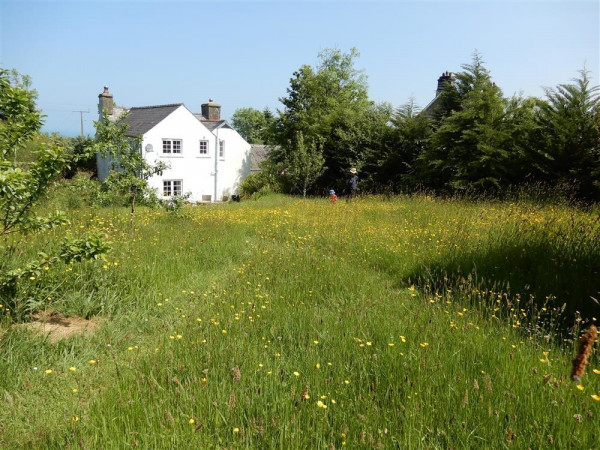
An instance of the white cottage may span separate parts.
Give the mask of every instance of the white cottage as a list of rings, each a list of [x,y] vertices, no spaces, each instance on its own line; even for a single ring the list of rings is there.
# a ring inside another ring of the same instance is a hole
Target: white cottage
[[[202,105],[202,114],[193,114],[182,103],[143,107],[121,108],[114,106],[112,95],[105,86],[104,92],[99,95],[99,112],[101,118],[102,110],[107,110],[111,118],[116,119],[125,112],[129,112],[125,120],[129,125],[127,134],[132,137],[142,136],[141,151],[147,162],[152,165],[159,161],[166,162],[170,167],[160,175],[155,175],[148,180],[149,186],[155,189],[160,199],[189,193],[191,202],[211,202],[227,200],[233,194],[237,193],[237,188],[240,182],[251,171],[250,146],[225,120],[220,119],[220,105],[211,101]],[[97,155],[98,176],[101,181],[107,177],[112,167],[112,160]]]

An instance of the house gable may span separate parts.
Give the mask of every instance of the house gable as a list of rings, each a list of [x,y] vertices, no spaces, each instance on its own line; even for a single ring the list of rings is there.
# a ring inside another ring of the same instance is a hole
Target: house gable
[[[430,103],[424,107],[421,113],[425,115],[430,118],[434,118],[436,114],[442,106],[442,94],[447,88],[455,83],[455,75],[451,72],[445,71],[438,79],[437,84],[436,95]]]

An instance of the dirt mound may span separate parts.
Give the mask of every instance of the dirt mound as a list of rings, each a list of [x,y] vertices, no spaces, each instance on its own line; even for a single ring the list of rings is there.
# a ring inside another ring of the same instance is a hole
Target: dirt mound
[[[93,318],[89,320],[78,317],[66,317],[61,314],[54,311],[47,311],[34,316],[32,321],[27,323],[15,325],[16,328],[23,329],[30,331],[37,335],[46,335],[51,343],[55,343],[60,340],[70,337],[77,334],[88,334],[93,332],[101,322],[101,318]]]

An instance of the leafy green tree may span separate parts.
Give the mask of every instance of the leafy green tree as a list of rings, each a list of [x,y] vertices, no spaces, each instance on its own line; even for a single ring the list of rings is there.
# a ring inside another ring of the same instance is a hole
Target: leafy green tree
[[[504,145],[510,151],[510,158],[505,162],[504,181],[503,186],[511,185],[515,186],[529,184],[538,181],[536,177],[538,162],[546,159],[545,152],[541,149],[537,138],[539,126],[536,122],[536,116],[540,101],[535,98],[524,98],[520,96],[514,96],[507,101],[503,123],[504,136],[505,140]]]
[[[250,108],[240,108],[236,110],[232,116],[232,125],[247,142],[254,144],[272,144],[272,133],[275,119],[271,111],[267,107],[262,111],[249,107]]]
[[[319,54],[320,62],[316,68],[304,64],[294,73],[287,91],[287,97],[279,99],[285,108],[280,112],[275,125],[275,140],[281,146],[280,151],[271,152],[271,157],[277,164],[290,160],[289,152],[295,149],[287,143],[296,141],[297,132],[301,132],[306,142],[319,142],[322,147],[326,170],[316,183],[322,187],[335,185],[344,178],[349,168],[358,164],[364,157],[364,141],[369,135],[367,113],[374,105],[368,98],[366,76],[354,67],[354,61],[358,56],[357,50],[353,49],[346,54],[337,49],[327,49]]]
[[[68,154],[64,148],[46,140],[36,140],[42,125],[42,116],[35,106],[36,92],[30,89],[28,79],[21,80],[15,71],[0,70],[0,240],[0,295],[11,303],[14,299],[19,281],[37,277],[44,268],[60,260],[66,261],[98,258],[108,251],[108,246],[97,236],[91,236],[75,241],[65,241],[59,255],[52,256],[40,251],[37,259],[19,267],[14,257],[17,241],[25,236],[40,230],[49,229],[68,223],[63,214],[58,212],[46,217],[37,215],[34,208],[43,197],[52,181],[58,176],[69,161]],[[38,142],[37,148],[33,148],[34,156],[25,166],[18,164],[17,157],[19,150],[27,146],[31,146],[32,142]]]
[[[371,161],[371,170],[378,185],[386,187],[394,193],[402,188],[411,187],[418,184],[417,174],[418,170],[418,158],[427,147],[432,128],[432,122],[421,111],[412,98],[408,102],[397,109],[391,117],[391,127],[379,134],[385,139],[384,145],[374,152]]]
[[[460,98],[459,106],[449,115],[443,118],[431,138],[431,145],[427,151],[421,154],[421,160],[425,169],[424,178],[430,183],[438,187],[446,186],[455,189],[473,188],[478,189],[497,189],[506,184],[509,178],[507,170],[511,159],[514,155],[510,142],[512,122],[506,120],[507,102],[502,95],[500,88],[493,83],[480,55],[475,53],[471,64],[461,66],[465,70],[457,74],[455,85],[449,87],[450,91],[455,90],[454,97]]]
[[[155,175],[160,175],[168,166],[163,162],[158,162],[154,165],[149,164],[142,155],[141,142],[140,136],[134,138],[127,136],[127,130],[129,126],[125,120],[126,114],[113,121],[107,112],[103,110],[102,120],[94,122],[96,129],[96,138],[92,150],[111,160],[113,165],[108,177],[104,182],[110,189],[126,197],[131,210],[131,226],[133,230],[136,203],[155,193],[148,187],[148,179]]]
[[[305,143],[302,132],[298,132],[297,137],[290,155],[285,173],[286,177],[290,180],[291,184],[302,193],[303,197],[306,197],[308,190],[315,182],[325,169],[324,164],[324,158],[321,149],[317,147],[316,142]]]
[[[546,101],[540,104],[537,120],[539,127],[539,154],[543,157],[536,160],[542,179],[556,183],[577,183],[580,195],[600,199],[600,86],[592,86],[589,73],[586,69],[580,71],[580,76],[571,83],[545,89]]]

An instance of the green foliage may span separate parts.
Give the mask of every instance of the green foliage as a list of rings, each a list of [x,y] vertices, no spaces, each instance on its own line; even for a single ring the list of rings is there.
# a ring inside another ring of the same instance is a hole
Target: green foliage
[[[305,197],[310,187],[315,183],[317,179],[325,170],[322,146],[317,147],[317,145],[314,141],[307,144],[304,142],[304,138],[302,132],[298,132],[289,157],[285,171],[285,175],[291,184]]]
[[[319,187],[336,185],[343,181],[348,169],[359,164],[370,136],[369,126],[371,122],[368,117],[373,104],[368,98],[366,76],[354,67],[354,61],[359,55],[357,49],[352,49],[347,55],[336,49],[327,49],[319,54],[320,62],[316,69],[308,65],[303,65],[294,75],[287,90],[288,96],[280,99],[284,107],[277,119],[275,130],[275,138],[281,149],[271,153],[270,158],[277,164],[288,165],[296,147],[290,144],[296,142],[297,133],[301,132],[306,142],[319,142],[322,147],[326,170],[318,182]]]
[[[161,202],[165,209],[165,210],[174,215],[179,216],[183,215],[183,208],[188,202],[190,196],[190,192],[185,194],[172,196],[168,199],[164,200]]]
[[[472,64],[463,66],[464,72],[458,73],[456,85],[448,88],[457,90],[460,98],[460,107],[442,121],[440,127],[432,134],[430,150],[422,155],[435,175],[444,183],[455,189],[473,188],[478,189],[496,189],[506,183],[508,163],[513,156],[510,140],[510,125],[505,119],[505,115],[507,103],[498,87],[491,80],[490,75],[479,54],[475,53]]]
[[[233,114],[231,119],[233,126],[246,141],[253,144],[272,144],[273,139],[272,136],[275,119],[270,110],[266,108],[262,111],[252,108],[238,108]]]
[[[95,122],[96,130],[96,138],[91,150],[113,161],[113,166],[104,184],[108,190],[124,196],[131,209],[131,222],[132,228],[135,211],[135,204],[146,199],[155,199],[155,192],[149,188],[147,180],[154,175],[160,175],[168,166],[163,162],[158,162],[154,165],[149,164],[141,153],[141,136],[133,137],[127,136],[128,124],[123,120],[127,117],[126,113],[113,122],[107,111],[103,111],[102,120]]]
[[[402,189],[409,189],[421,182],[417,177],[418,170],[419,156],[424,152],[428,145],[432,127],[430,120],[425,115],[420,113],[419,107],[414,103],[414,99],[410,99],[409,102],[397,109],[391,117],[391,127],[387,128],[387,122],[382,125],[382,131],[377,135],[385,137],[385,142],[369,154],[368,163],[361,169],[373,175],[374,187],[377,191],[382,188],[396,192]]]
[[[28,169],[18,168],[15,158],[16,153],[36,136],[43,123],[40,114],[35,107],[35,93],[22,86],[22,84],[11,82],[11,78],[5,70],[0,70],[0,238],[15,233],[26,233],[63,224],[64,220],[58,215],[46,218],[36,216],[33,207],[46,192],[48,185],[60,172],[67,161],[64,148],[43,143],[35,150],[35,160],[30,163]]]
[[[579,78],[574,79],[573,83],[560,85],[555,88],[547,88],[545,91],[547,99],[539,104],[539,112],[536,117],[539,130],[537,148],[542,157],[536,160],[539,176],[542,180],[557,183],[574,182],[578,184],[581,195],[590,198],[600,198],[600,86],[591,86],[589,71],[581,70]]]
[[[448,194],[506,195],[516,186],[554,185],[558,189],[569,188],[563,195],[597,200],[600,196],[600,87],[591,85],[589,72],[585,70],[572,83],[546,89],[546,100],[516,96],[507,99],[493,80],[480,54],[476,51],[470,64],[463,64],[462,71],[449,78],[432,107],[422,113],[412,100],[395,111],[386,103],[377,105],[368,99],[366,75],[354,66],[359,53],[353,48],[346,54],[337,49],[327,49],[320,53],[318,66],[303,65],[292,74],[286,96],[279,99],[284,107],[273,120],[269,112],[246,107],[235,112],[235,125],[249,141],[279,144],[270,154],[268,168],[284,192],[304,191],[295,180],[279,175],[307,155],[294,155],[300,147],[296,143],[300,132],[307,143],[319,143],[326,168],[306,190],[316,192],[325,189],[343,189],[345,177],[350,166],[361,168],[361,185],[365,191],[392,193],[425,189]],[[268,139],[262,132],[269,129]]]
[[[256,199],[269,193],[280,192],[280,187],[277,178],[274,174],[275,170],[265,166],[269,165],[264,163],[262,170],[258,172],[252,173],[242,180],[239,186],[239,191],[243,198],[251,198]]]
[[[71,162],[63,175],[64,177],[69,179],[74,177],[78,171],[84,171],[92,173],[95,173],[97,169],[96,164],[96,155],[93,151],[93,138],[78,136],[74,138],[67,138],[68,140],[66,146],[70,155]]]
[[[43,252],[38,252],[38,259],[24,263],[15,257],[18,242],[25,237],[43,231],[47,231],[68,223],[63,214],[59,212],[40,217],[36,212],[35,207],[46,194],[51,184],[71,160],[64,148],[53,141],[37,139],[42,123],[42,117],[35,107],[36,93],[29,89],[29,82],[27,78],[20,78],[16,73],[0,70],[0,237],[2,241],[0,248],[0,298],[12,305],[19,303],[15,297],[18,287],[18,283],[25,279],[36,278],[42,269],[60,260],[81,260],[99,257],[108,251],[108,246],[102,243],[98,236],[92,236],[72,243],[65,241],[60,256],[49,256]],[[33,145],[35,157],[28,161],[27,167],[20,167],[17,163],[17,155],[20,149]]]

